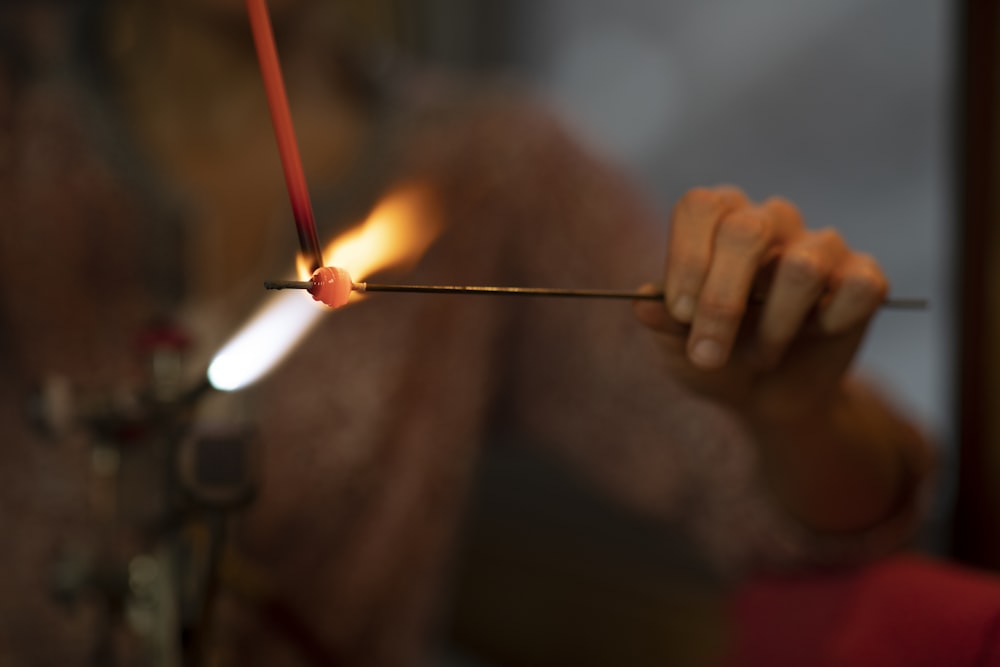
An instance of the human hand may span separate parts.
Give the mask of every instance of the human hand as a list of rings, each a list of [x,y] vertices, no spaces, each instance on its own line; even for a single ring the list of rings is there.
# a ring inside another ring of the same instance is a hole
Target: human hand
[[[658,333],[672,373],[682,382],[707,397],[726,403],[754,422],[772,424],[805,418],[834,396],[872,318],[888,291],[887,280],[872,257],[849,249],[837,231],[806,229],[798,210],[788,201],[775,197],[757,205],[736,188],[694,189],[685,195],[673,210],[664,283],[665,302],[642,301],[635,304],[638,320]]]

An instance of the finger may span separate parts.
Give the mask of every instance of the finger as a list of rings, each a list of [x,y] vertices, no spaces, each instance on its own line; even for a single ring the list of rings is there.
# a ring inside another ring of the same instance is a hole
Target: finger
[[[828,229],[804,235],[794,242],[787,244],[778,259],[777,268],[764,305],[757,329],[757,347],[758,361],[766,366],[774,366],[779,362],[788,345],[799,333],[806,318],[814,309],[829,287],[834,271],[844,260],[848,253],[847,247],[838,233]]]
[[[781,231],[782,235],[788,239],[806,231],[802,215],[798,208],[790,201],[782,197],[770,197],[760,204],[761,208]]]
[[[648,328],[661,333],[677,333],[685,330],[686,326],[676,321],[670,314],[662,301],[649,299],[636,299],[633,303],[634,314],[641,324]],[[654,294],[657,290],[656,285],[644,284],[637,291],[642,294]]]
[[[712,189],[704,188],[693,189],[684,195],[675,208],[672,215],[664,284],[666,306],[676,320],[689,324],[694,317],[700,292],[709,270],[712,259],[714,238],[718,224],[728,213],[749,204],[745,194],[737,188],[726,186]]]
[[[887,295],[889,288],[888,282],[878,263],[869,255],[861,253],[850,253],[835,272],[833,292],[828,304],[822,311],[819,318],[819,323],[822,330],[829,333],[839,333],[858,326],[871,318]]]
[[[770,197],[759,206],[771,221],[775,231],[775,237],[781,242],[791,241],[807,233],[801,212],[793,203],[783,197]],[[780,253],[782,246],[777,242],[771,249],[773,253]]]
[[[775,241],[770,247],[762,260],[761,265],[755,277],[752,295],[759,300],[763,300],[769,289],[775,275],[777,264],[785,244],[807,233],[800,213],[797,207],[788,200],[778,197],[771,197],[763,202],[760,207],[771,221],[774,228]]]
[[[746,309],[755,275],[770,248],[783,240],[783,230],[764,209],[757,207],[745,207],[726,215],[718,225],[713,246],[712,260],[699,297],[696,314],[693,320],[688,350],[691,361],[702,368],[718,368],[725,364],[729,357]]]

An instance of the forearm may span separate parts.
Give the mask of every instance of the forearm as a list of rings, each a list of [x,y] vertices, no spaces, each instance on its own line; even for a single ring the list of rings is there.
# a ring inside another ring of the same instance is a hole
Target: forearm
[[[789,513],[811,529],[823,532],[850,532],[864,530],[891,516],[912,500],[930,470],[930,452],[924,437],[880,398],[857,381],[846,381],[841,390],[827,405],[789,421],[751,421],[751,429],[759,444],[764,474],[772,491]]]

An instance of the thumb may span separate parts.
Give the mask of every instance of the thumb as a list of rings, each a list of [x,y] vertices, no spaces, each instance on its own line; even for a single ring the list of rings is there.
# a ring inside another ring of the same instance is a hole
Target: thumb
[[[686,326],[674,319],[667,310],[662,300],[644,299],[637,299],[632,302],[635,316],[642,325],[657,332],[672,334],[677,334],[686,331]],[[645,284],[638,289],[639,293],[652,294],[658,291],[656,286],[652,284]]]

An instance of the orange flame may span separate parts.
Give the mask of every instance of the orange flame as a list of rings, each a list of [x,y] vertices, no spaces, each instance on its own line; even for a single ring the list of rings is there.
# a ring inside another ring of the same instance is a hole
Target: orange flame
[[[416,264],[441,230],[439,217],[433,214],[430,197],[426,189],[417,185],[409,185],[394,190],[379,202],[365,221],[339,235],[323,249],[324,265],[345,268],[355,282],[362,281],[377,271],[390,268],[405,270]],[[296,264],[299,278],[307,281],[311,276],[308,259],[298,255]]]
[[[379,202],[365,221],[337,236],[324,250],[325,265],[345,268],[356,282],[364,280],[374,272],[390,268],[405,270],[416,264],[441,230],[441,224],[428,190],[418,185],[408,185],[394,190]],[[243,326],[215,355],[208,370],[209,381],[216,389],[235,392],[254,383],[277,366],[330,308],[318,304],[300,291],[277,292],[266,300]],[[302,280],[309,280],[308,261],[299,256],[296,267]]]

